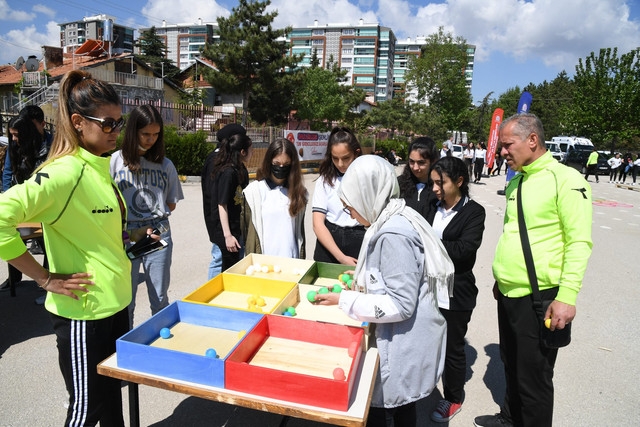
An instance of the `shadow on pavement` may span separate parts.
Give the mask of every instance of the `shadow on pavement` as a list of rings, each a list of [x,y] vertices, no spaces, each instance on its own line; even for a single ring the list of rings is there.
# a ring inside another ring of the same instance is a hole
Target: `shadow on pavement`
[[[28,280],[20,282],[16,287],[16,297],[11,297],[9,291],[0,292],[0,329],[2,332],[0,335],[0,359],[7,349],[14,345],[27,341],[32,338],[53,334],[53,331],[48,313],[42,305],[36,305],[34,301],[37,297],[44,295],[44,292],[39,289],[34,281]]]

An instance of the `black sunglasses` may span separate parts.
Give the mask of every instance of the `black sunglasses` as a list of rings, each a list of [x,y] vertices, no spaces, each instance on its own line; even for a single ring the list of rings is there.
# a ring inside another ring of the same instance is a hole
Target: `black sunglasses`
[[[107,134],[114,133],[112,132],[118,131],[124,126],[125,122],[124,118],[121,117],[117,122],[115,119],[107,117],[103,119],[85,115],[80,114],[83,118],[91,120],[100,123],[102,131]]]

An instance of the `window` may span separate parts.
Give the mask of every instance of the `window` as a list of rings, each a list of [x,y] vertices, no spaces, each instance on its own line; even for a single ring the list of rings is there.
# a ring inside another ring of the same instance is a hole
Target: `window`
[[[353,45],[354,43],[354,39],[343,39],[342,42],[343,45]]]
[[[313,39],[312,41],[312,45],[324,45],[324,39]]]
[[[353,53],[353,49],[342,49],[342,55],[352,55]]]
[[[343,29],[342,31],[342,35],[355,35],[355,30],[353,29]]]
[[[351,64],[353,60],[353,58],[342,58],[342,61],[340,61],[344,64]]]
[[[315,36],[320,36],[324,35],[324,30],[322,29],[315,29],[312,31],[312,35]]]

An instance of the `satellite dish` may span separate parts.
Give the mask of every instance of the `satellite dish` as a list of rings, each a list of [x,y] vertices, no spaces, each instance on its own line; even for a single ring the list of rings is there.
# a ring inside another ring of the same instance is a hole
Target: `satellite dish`
[[[26,70],[31,72],[36,71],[38,70],[39,66],[39,62],[36,57],[29,57],[26,62],[25,64],[26,68]]]
[[[21,56],[20,56],[15,63],[14,67],[16,70],[20,70],[24,64],[25,62],[24,58]]]

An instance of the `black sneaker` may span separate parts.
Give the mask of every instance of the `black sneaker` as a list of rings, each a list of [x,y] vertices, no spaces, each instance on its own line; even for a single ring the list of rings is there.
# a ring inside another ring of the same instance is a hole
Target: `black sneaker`
[[[487,415],[476,417],[474,420],[474,425],[477,427],[513,427],[513,424],[504,418],[501,413],[498,413],[494,415]]]

